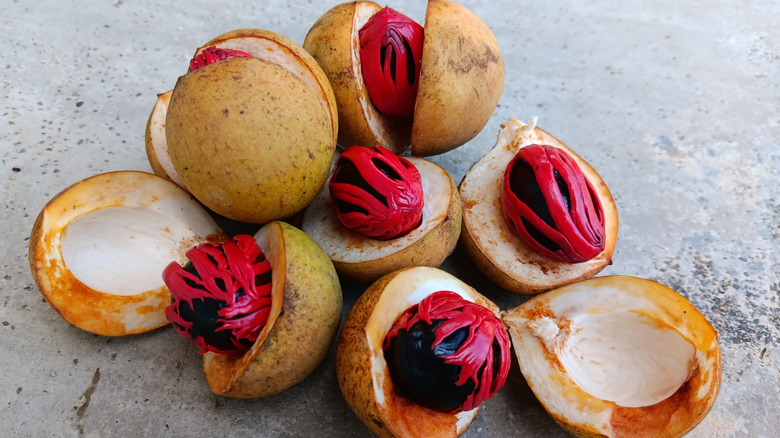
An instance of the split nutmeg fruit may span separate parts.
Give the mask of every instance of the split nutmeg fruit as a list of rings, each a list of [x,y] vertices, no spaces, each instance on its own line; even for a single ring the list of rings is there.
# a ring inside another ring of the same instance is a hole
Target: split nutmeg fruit
[[[321,65],[332,85],[338,107],[339,123],[339,144],[345,147],[356,145],[382,145],[397,153],[405,151],[411,143],[411,153],[419,157],[444,153],[469,141],[481,131],[492,114],[502,94],[504,82],[504,67],[502,55],[495,37],[483,21],[463,6],[447,0],[428,0],[424,27],[393,10],[369,1],[348,2],[335,6],[318,19],[307,34],[303,46]]]
[[[395,158],[390,150],[352,146],[339,157],[330,184],[326,185],[304,213],[302,227],[327,253],[342,278],[368,284],[386,274],[402,268],[417,266],[438,267],[455,248],[461,229],[461,203],[455,183],[445,170],[432,162],[417,157]],[[379,234],[380,240],[345,225],[340,216],[347,220],[347,225],[354,224],[375,232],[383,230],[392,217],[400,226],[389,235]],[[407,208],[413,201],[420,202],[413,208]],[[416,182],[415,174],[419,174],[419,188]]]

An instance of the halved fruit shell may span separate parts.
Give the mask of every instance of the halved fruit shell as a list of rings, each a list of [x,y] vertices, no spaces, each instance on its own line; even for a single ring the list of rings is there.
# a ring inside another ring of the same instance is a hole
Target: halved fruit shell
[[[716,399],[721,379],[721,356],[717,332],[697,309],[677,292],[655,282],[634,277],[614,276],[591,279],[566,286],[532,298],[522,305],[505,313],[503,319],[509,331],[521,370],[530,387],[552,417],[565,429],[578,437],[679,437],[691,431],[706,416]]]
[[[147,157],[154,173],[159,176],[170,180],[186,190],[183,182],[176,171],[169,155],[167,142],[165,134],[165,124],[168,105],[172,92],[172,90],[158,95],[157,100],[148,119],[145,134],[145,141]]]
[[[402,312],[436,291],[445,290],[456,292],[467,300],[482,305],[498,315],[498,307],[475,290],[455,277],[437,268],[415,267],[392,272],[373,283],[358,299],[345,319],[337,345],[336,370],[340,388],[348,404],[363,422],[376,434],[383,437],[455,437],[464,432],[476,416],[479,408],[454,414],[437,411],[421,406],[398,394],[393,385],[383,351],[384,338],[395,320]]]
[[[194,245],[205,242],[217,243],[227,238],[202,206],[187,193],[171,182],[155,175],[133,171],[123,171],[97,175],[75,184],[57,195],[42,209],[32,229],[29,250],[29,261],[35,282],[48,303],[69,322],[84,330],[101,335],[116,336],[145,332],[167,324],[163,309],[170,303],[170,292],[163,282],[162,271],[171,260],[186,261],[185,252]]]
[[[494,35],[482,20],[460,4],[446,0],[428,0],[425,24],[425,39],[419,85],[412,128],[411,153],[418,156],[429,156],[443,153],[464,144],[476,136],[484,127],[493,113],[502,95],[504,82],[504,66],[502,54]]]
[[[344,148],[355,145],[382,145],[398,154],[406,150],[411,143],[413,155],[426,156],[444,153],[467,142],[482,130],[495,109],[503,90],[504,76],[503,59],[497,41],[485,23],[463,6],[447,0],[429,0],[426,13],[425,36],[418,92],[413,120],[388,117],[380,113],[371,101],[365,85],[360,59],[359,31],[372,15],[382,8],[377,4],[369,1],[348,2],[335,6],[318,19],[307,34],[303,46],[320,64],[331,82],[336,98],[340,120],[339,143]]]
[[[204,374],[213,393],[240,398],[251,398],[267,396],[280,392],[303,380],[324,360],[335,338],[340,323],[342,311],[342,296],[338,276],[327,256],[315,242],[300,230],[286,223],[275,221],[263,226],[254,236],[261,249],[271,264],[272,272],[272,308],[266,324],[256,341],[247,352],[239,354],[220,354],[208,352],[204,354]]]
[[[463,226],[461,241],[468,254],[482,272],[501,287],[517,293],[534,294],[592,277],[610,264],[618,232],[618,219],[616,206],[607,186],[595,170],[569,148],[551,135],[535,126],[525,124],[510,118],[501,128],[497,141],[491,150],[468,170],[459,187],[463,209]],[[603,209],[606,242],[604,250],[594,258],[585,262],[572,264],[552,261],[539,255],[512,233],[503,218],[499,196],[506,167],[521,147],[534,143],[551,145],[567,152],[577,163],[596,191]]]
[[[340,276],[351,281],[369,283],[388,273],[406,267],[421,266],[438,267],[455,248],[461,228],[461,207],[460,198],[454,182],[445,170],[432,162],[417,157],[406,157],[420,172],[423,188],[423,213],[421,225],[403,236],[389,240],[378,240],[363,236],[345,227],[339,220],[333,207],[327,184],[304,213],[302,229],[321,245],[332,261]]]

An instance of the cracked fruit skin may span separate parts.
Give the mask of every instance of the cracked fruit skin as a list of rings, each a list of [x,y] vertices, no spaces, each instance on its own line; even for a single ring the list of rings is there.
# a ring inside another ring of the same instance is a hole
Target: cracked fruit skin
[[[221,354],[209,352],[203,354],[204,372],[210,388],[215,394],[239,398],[253,398],[273,395],[295,385],[314,371],[325,358],[334,340],[340,324],[343,302],[339,280],[333,265],[317,243],[300,230],[284,222],[274,221],[265,225],[253,236],[271,264],[272,286],[271,309],[266,323],[255,342],[244,354]]]
[[[331,116],[316,93],[294,73],[280,65],[259,58],[233,57],[197,69],[179,78],[171,96],[166,119],[166,139],[171,160],[177,173],[189,191],[202,203],[220,215],[243,222],[262,223],[291,216],[301,211],[314,197],[325,183],[335,148]]]

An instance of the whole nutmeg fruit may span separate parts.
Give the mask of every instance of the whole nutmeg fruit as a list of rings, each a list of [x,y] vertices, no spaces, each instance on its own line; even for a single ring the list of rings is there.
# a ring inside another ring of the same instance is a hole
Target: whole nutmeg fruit
[[[227,218],[243,222],[261,223],[293,216],[307,206],[325,183],[335,150],[338,125],[335,102],[330,84],[319,66],[310,55],[294,42],[273,32],[255,29],[242,29],[223,34],[201,47],[192,59],[187,73],[179,78],[166,105],[156,105],[156,112],[165,111],[165,144],[160,140],[159,125],[151,125],[151,121],[160,119],[152,113],[148,137],[154,143],[150,157],[163,162],[170,158],[170,166],[158,165],[150,158],[153,168],[166,170],[172,181],[180,180],[189,192],[210,209]]]

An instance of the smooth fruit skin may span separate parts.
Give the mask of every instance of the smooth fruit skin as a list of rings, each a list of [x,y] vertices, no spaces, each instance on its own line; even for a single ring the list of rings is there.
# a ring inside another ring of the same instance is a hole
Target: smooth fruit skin
[[[343,301],[339,279],[331,262],[319,245],[297,228],[283,222],[274,221],[264,226],[255,236],[258,242],[268,241],[271,247],[262,248],[275,267],[272,257],[283,257],[284,272],[280,274],[284,282],[284,291],[281,313],[275,321],[266,338],[243,355],[223,355],[208,353],[204,355],[204,372],[210,387],[214,393],[231,397],[244,398],[264,397],[283,391],[304,379],[324,360],[335,338],[341,319]]]
[[[330,115],[314,92],[290,71],[276,64],[254,58],[231,58],[198,69],[179,78],[171,96],[166,122],[166,135],[171,159],[177,172],[190,192],[207,207],[228,218],[244,222],[260,223],[291,216],[305,208],[324,184],[335,149]]]
[[[428,156],[444,153],[457,147],[472,139],[483,129],[496,107],[503,91],[504,79],[504,66],[502,54],[493,34],[484,22],[465,7],[447,0],[429,0],[426,13],[424,46],[420,79],[412,128],[411,153],[417,156]]]
[[[196,56],[209,46],[226,47],[233,47],[239,50],[244,50],[255,58],[260,58],[290,66],[303,77],[308,76],[307,82],[312,90],[319,96],[323,105],[330,115],[333,138],[335,142],[338,131],[338,117],[334,94],[327,77],[322,69],[313,57],[301,46],[289,38],[274,32],[262,29],[250,28],[243,28],[229,31],[219,35],[202,46],[195,52]]]

